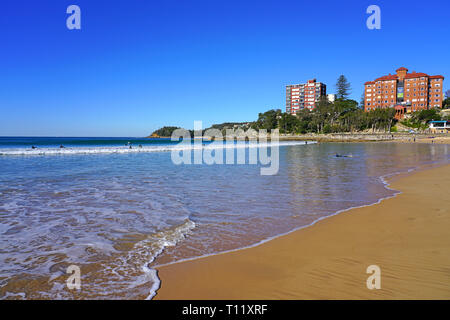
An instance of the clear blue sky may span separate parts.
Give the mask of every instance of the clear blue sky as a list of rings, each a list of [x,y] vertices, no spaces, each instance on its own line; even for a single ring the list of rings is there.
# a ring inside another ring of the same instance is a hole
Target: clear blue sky
[[[301,83],[313,77],[327,84],[329,93],[334,93],[336,79],[343,73],[352,84],[352,98],[359,101],[362,94],[364,82],[389,73],[401,66],[420,72],[445,75],[444,88],[450,88],[450,0],[409,1],[405,0],[285,1],[209,0],[205,1],[189,0],[125,0],[104,1],[90,0],[43,0],[37,1],[5,0],[0,7],[0,136],[143,136],[164,125],[173,125],[192,128],[194,120],[202,120],[205,126],[226,121],[250,121],[256,119],[258,113],[273,108],[285,109],[284,85],[292,83]],[[367,30],[366,25],[366,8],[373,3],[381,6],[382,30]],[[66,9],[71,3],[81,7],[82,30],[67,30],[66,25]]]

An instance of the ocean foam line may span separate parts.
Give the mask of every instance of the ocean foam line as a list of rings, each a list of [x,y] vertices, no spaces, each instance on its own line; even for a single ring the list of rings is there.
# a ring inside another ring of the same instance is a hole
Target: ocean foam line
[[[147,262],[143,265],[142,269],[145,274],[151,279],[152,284],[149,295],[147,296],[146,300],[151,300],[155,296],[157,291],[160,287],[161,281],[157,274],[157,270],[148,266],[162,253],[166,247],[174,246],[180,241],[186,237],[186,235],[190,233],[196,226],[194,222],[188,218],[187,218],[183,224],[175,228],[171,234],[169,231],[164,232],[163,238],[158,241],[159,247],[158,249]],[[146,241],[144,240],[134,246],[145,250]],[[172,235],[172,238],[169,238],[169,235]]]
[[[34,156],[39,155],[65,155],[88,154],[120,154],[139,153],[162,152],[196,150],[208,150],[237,148],[258,148],[269,147],[286,146],[305,145],[308,143],[304,141],[292,141],[288,142],[276,142],[254,143],[241,143],[231,144],[227,143],[219,145],[214,143],[207,145],[188,144],[190,145],[181,143],[173,146],[156,146],[148,147],[144,146],[141,148],[135,147],[131,149],[125,146],[115,147],[87,147],[83,148],[79,147],[71,148],[72,147],[60,148],[25,149],[0,149],[0,156],[17,156],[30,155]],[[314,144],[317,142],[309,142],[309,144]]]
[[[348,208],[339,210],[329,215],[321,217],[317,219],[306,225],[295,228],[293,230],[267,238],[250,245],[234,249],[228,250],[223,251],[215,253],[207,254],[195,257],[182,259],[173,262],[162,264],[156,265],[151,269],[155,269],[166,266],[195,260],[209,257],[219,255],[235,252],[260,246],[261,245],[277,238],[285,236],[297,231],[305,228],[310,227],[323,220],[337,215],[341,213],[355,209],[373,206],[378,204],[387,199],[393,198],[402,193],[401,191],[391,188],[389,183],[385,180],[389,177],[405,173],[410,173],[421,168],[418,165],[417,167],[411,168],[404,171],[399,171],[381,176],[379,178],[383,185],[386,189],[394,192],[392,195],[380,198],[376,202],[359,206],[350,207]],[[158,277],[159,286],[149,299],[152,299],[157,293],[157,292],[161,286],[162,281],[158,276],[156,270],[156,277]]]

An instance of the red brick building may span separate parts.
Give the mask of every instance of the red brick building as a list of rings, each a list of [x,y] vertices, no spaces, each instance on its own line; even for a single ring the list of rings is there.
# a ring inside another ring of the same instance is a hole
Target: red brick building
[[[310,110],[314,109],[319,100],[322,96],[326,96],[326,85],[322,83],[316,82],[316,78],[311,80],[308,80],[306,84],[288,85],[286,87],[286,112],[288,113],[295,114],[299,111],[306,108]]]
[[[369,111],[378,108],[398,107],[395,109],[405,108],[406,112],[413,112],[419,110],[433,108],[441,108],[444,99],[443,84],[444,77],[440,75],[431,76],[424,73],[418,73],[414,71],[408,74],[408,69],[402,67],[396,70],[396,75],[390,74],[365,83],[364,100],[364,105],[365,111]]]

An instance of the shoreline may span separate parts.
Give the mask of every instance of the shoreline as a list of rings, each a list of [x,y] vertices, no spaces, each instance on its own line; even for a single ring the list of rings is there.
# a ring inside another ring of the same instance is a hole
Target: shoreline
[[[386,215],[383,211],[390,212],[390,205],[398,209],[399,203],[391,205],[391,201],[400,202],[400,207],[404,205],[403,197],[409,197],[409,189],[417,189],[417,184],[410,181],[426,177],[431,172],[438,178],[450,175],[450,165],[445,165],[435,168],[415,171],[411,174],[390,177],[388,182],[384,181],[387,188],[397,191],[394,195],[381,199],[373,204],[343,210],[318,220],[311,224],[245,248],[178,262],[173,264],[156,266],[162,287],[157,291],[155,299],[371,299],[424,298],[411,292],[406,296],[404,291],[409,289],[403,285],[398,292],[391,290],[368,290],[365,285],[367,275],[364,267],[353,275],[345,274],[350,278],[358,278],[354,293],[350,290],[344,290],[342,283],[338,283],[338,294],[330,295],[334,288],[326,287],[320,288],[321,282],[314,278],[333,278],[329,270],[321,275],[313,270],[328,269],[320,261],[327,260],[332,265],[336,264],[337,257],[311,253],[308,241],[293,244],[297,238],[309,240],[312,236],[316,241],[312,246],[324,250],[324,240],[330,237],[328,230],[331,234],[340,233],[333,224],[337,223],[343,228],[348,229],[347,225],[343,226],[343,220],[350,220],[347,224],[356,224],[365,226],[368,221],[373,222],[373,215]],[[450,295],[450,284],[436,288],[427,297],[449,299]],[[316,289],[309,292],[293,288],[291,282],[298,278],[303,280],[299,283],[305,283]],[[450,257],[450,235],[442,239],[446,245],[444,249]],[[289,281],[284,285],[277,285],[284,274],[289,274]],[[443,206],[446,216],[446,227],[450,226],[450,211]],[[342,261],[336,265],[337,280],[345,271],[339,270],[342,265]],[[308,253],[304,256],[294,255],[298,246]],[[365,215],[371,212],[364,222],[354,215],[359,212]],[[374,236],[359,242],[385,241]],[[292,265],[292,261],[305,262],[306,266],[297,267]],[[450,267],[450,258],[445,259],[444,269]],[[360,232],[350,231],[350,236],[361,236]],[[444,284],[450,283],[450,274],[444,278]],[[292,291],[288,294],[279,292],[288,289]],[[347,242],[341,243],[349,246],[347,233],[342,235],[347,237]],[[307,265],[314,265],[316,269],[312,270]],[[375,251],[384,250],[375,246]],[[444,196],[442,200],[450,205]],[[394,215],[387,219],[396,219]],[[406,217],[414,220],[418,217]],[[313,280],[308,274],[313,273]],[[397,225],[401,230],[403,225]],[[273,269],[277,272],[267,272]],[[387,226],[392,229],[392,225]],[[334,242],[339,243],[339,239]],[[434,268],[442,267],[438,265]]]
[[[450,134],[434,133],[416,133],[412,134],[406,133],[342,133],[318,134],[308,133],[310,134],[288,135],[279,134],[279,141],[306,141],[329,142],[346,142],[350,143],[365,142],[400,142],[404,143],[408,142],[413,143],[433,143],[443,143],[450,144]],[[222,138],[216,138],[215,140],[219,141],[226,140],[226,136]],[[246,139],[245,137],[241,138],[233,139],[238,141],[242,141]],[[205,140],[210,141],[211,137],[203,137]],[[167,139],[171,137],[158,137],[162,139]],[[253,137],[255,142],[259,139],[257,137]],[[270,142],[270,134],[266,139]]]
[[[293,141],[298,140],[324,142],[347,142],[351,143],[364,142],[382,142],[421,143],[441,143],[450,144],[450,134],[445,134],[419,133],[415,134],[403,133],[334,133],[332,134],[318,134],[292,135],[280,135],[279,140],[282,141]]]

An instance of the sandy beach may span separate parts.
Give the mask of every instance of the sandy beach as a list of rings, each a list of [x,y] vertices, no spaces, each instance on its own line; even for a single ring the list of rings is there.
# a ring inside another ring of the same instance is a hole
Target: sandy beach
[[[411,134],[402,132],[404,133],[343,133],[321,134],[286,135],[280,135],[279,140],[282,141],[294,141],[298,140],[305,141],[330,142],[354,142],[358,143],[363,142],[371,142],[414,143],[425,143],[448,144],[450,143],[450,134],[445,134],[423,133]]]
[[[439,136],[435,136],[431,134],[429,135],[430,136],[417,138],[415,142],[418,143],[427,143],[446,144],[450,144],[450,136],[441,135]],[[414,143],[414,138],[405,138],[401,139],[395,141],[397,142],[405,142]]]
[[[391,187],[402,192],[394,198],[387,199],[376,205],[353,209],[323,220],[314,225],[275,239],[255,247],[161,267],[157,269],[162,283],[155,299],[450,299],[450,198],[448,194],[448,182],[450,178],[450,164],[440,167],[419,171],[404,177],[398,177],[391,181]],[[381,290],[369,290],[365,283],[370,275],[365,272],[369,265],[378,265],[381,270]]]

